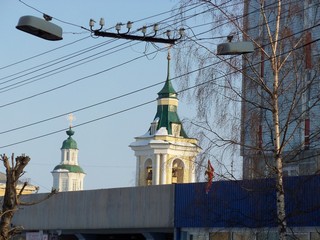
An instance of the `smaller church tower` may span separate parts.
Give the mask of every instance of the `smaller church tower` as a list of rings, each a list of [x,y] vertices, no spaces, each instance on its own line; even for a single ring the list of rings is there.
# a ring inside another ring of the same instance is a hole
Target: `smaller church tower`
[[[83,183],[85,175],[84,171],[82,169],[78,164],[78,151],[77,142],[71,137],[75,134],[71,126],[67,132],[68,137],[63,143],[61,149],[61,160],[60,164],[55,167],[52,172],[53,180],[53,188],[58,190],[62,192],[67,191],[76,191],[83,190]]]
[[[135,153],[136,159],[136,186],[156,185],[178,183],[188,183],[195,182],[195,159],[201,149],[198,145],[197,139],[189,138],[185,132],[177,112],[178,102],[177,93],[172,86],[169,73],[170,67],[170,54],[168,54],[168,61],[167,78],[162,90],[158,93],[157,104],[157,112],[153,120],[149,129],[145,135],[134,138],[137,140],[129,145]]]

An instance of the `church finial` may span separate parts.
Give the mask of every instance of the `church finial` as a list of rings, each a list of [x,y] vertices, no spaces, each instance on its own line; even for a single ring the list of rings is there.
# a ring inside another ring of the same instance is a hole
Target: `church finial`
[[[171,58],[170,51],[171,46],[172,45],[168,46],[167,65],[167,78],[165,82],[164,86],[160,92],[158,93],[159,99],[164,98],[177,98],[177,94],[173,87],[171,83],[170,76],[170,62]]]
[[[168,62],[167,69],[167,81],[169,81],[170,75],[170,62],[171,58],[170,51],[172,45],[169,45],[168,48],[168,53],[167,58]]]
[[[67,118],[69,122],[69,128],[73,128],[72,127],[73,120],[74,121],[77,119],[75,117],[71,112],[67,117]]]
[[[75,116],[71,113],[67,116],[67,118],[69,122],[69,130],[67,131],[66,132],[69,137],[70,138],[73,134],[74,136],[74,131],[71,129],[72,127],[73,120],[74,121],[76,120]]]

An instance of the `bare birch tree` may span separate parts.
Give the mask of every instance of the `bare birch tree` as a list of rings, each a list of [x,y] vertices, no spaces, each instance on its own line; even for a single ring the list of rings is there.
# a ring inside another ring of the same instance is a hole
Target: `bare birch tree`
[[[211,9],[210,13],[213,23],[210,30],[212,34],[211,38],[217,41],[217,34],[223,34],[233,36],[245,40],[252,41],[255,45],[255,52],[242,57],[242,67],[239,66],[239,57],[225,57],[217,56],[210,44],[203,43],[198,34],[193,32],[178,50],[177,70],[179,74],[191,65],[198,66],[201,70],[196,78],[195,83],[194,97],[198,107],[198,116],[196,125],[204,136],[210,149],[204,153],[212,153],[212,149],[222,148],[224,153],[227,146],[240,146],[243,159],[243,178],[253,178],[276,177],[276,188],[278,227],[279,239],[287,239],[288,233],[285,206],[285,194],[283,184],[284,174],[293,175],[315,174],[319,169],[319,113],[320,109],[318,93],[320,81],[317,76],[318,68],[316,53],[318,49],[317,40],[312,35],[320,19],[318,12],[319,6],[312,1],[276,0],[270,0],[220,1],[197,1],[204,4],[205,9]],[[190,85],[192,79],[182,78],[182,88]],[[236,80],[240,81],[238,73],[242,73],[242,87]],[[192,1],[183,1],[182,5],[186,7]],[[223,163],[223,155],[215,157]],[[241,105],[241,119],[237,116]],[[216,110],[210,116],[211,108]]]

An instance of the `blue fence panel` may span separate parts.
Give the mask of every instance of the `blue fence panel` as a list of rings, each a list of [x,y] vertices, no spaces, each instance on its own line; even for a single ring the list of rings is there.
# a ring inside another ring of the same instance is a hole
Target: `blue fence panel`
[[[208,194],[205,192],[206,183],[183,184],[177,184],[175,188],[175,227],[241,227],[257,228],[262,227],[273,227],[277,226],[275,179],[262,179],[258,180],[224,181],[214,182]],[[312,175],[314,176],[292,177],[285,178],[286,209],[289,226],[320,226],[320,200],[319,196],[320,176]]]

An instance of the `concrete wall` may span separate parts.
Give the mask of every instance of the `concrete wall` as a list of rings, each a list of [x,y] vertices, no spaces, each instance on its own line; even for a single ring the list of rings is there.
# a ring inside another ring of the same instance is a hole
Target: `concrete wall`
[[[97,229],[119,230],[120,229],[137,229],[141,228],[146,229],[173,229],[174,225],[174,185],[162,185],[158,186],[107,189],[60,193],[43,202],[33,206],[24,206],[15,214],[13,224],[23,226],[25,230],[47,230],[84,229],[89,231]],[[46,194],[36,194],[28,196],[24,196],[24,201],[32,201],[43,198]]]

